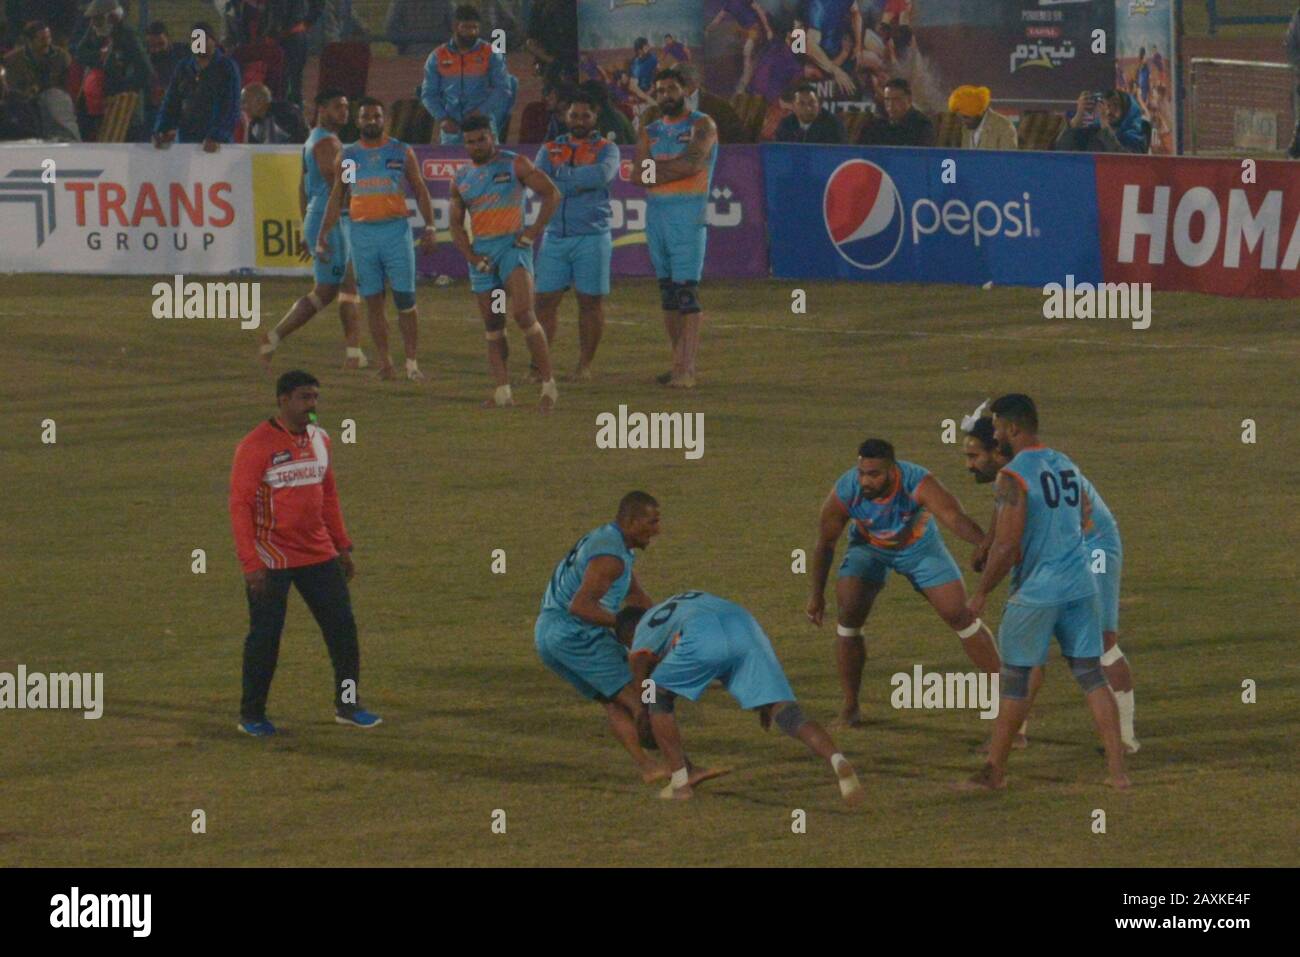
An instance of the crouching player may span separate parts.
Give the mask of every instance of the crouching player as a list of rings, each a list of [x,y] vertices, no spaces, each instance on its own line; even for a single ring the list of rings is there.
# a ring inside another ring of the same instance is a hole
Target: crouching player
[[[764,731],[774,721],[781,730],[800,741],[831,765],[844,800],[853,806],[862,802],[866,795],[852,766],[820,725],[804,717],[769,640],[753,616],[740,605],[702,591],[686,591],[648,609],[631,604],[618,613],[616,631],[620,642],[631,649],[630,660],[634,685],[639,688],[653,672],[654,697],[649,709],[654,737],[673,774],[660,796],[671,799],[691,798],[692,785],[679,731],[673,715],[677,695],[697,701],[714,679],[720,680],[744,710],[757,709]]]

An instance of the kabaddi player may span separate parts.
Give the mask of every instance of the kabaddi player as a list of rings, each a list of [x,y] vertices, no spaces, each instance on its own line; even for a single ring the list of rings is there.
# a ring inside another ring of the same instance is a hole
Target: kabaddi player
[[[987,764],[964,784],[970,788],[1005,788],[1005,771],[1014,733],[1028,714],[1030,670],[1045,663],[1052,637],[1056,638],[1073,674],[1082,689],[1105,750],[1110,787],[1128,788],[1116,703],[1101,666],[1102,642],[1098,586],[1089,570],[1083,535],[1086,496],[1080,468],[1062,453],[1040,444],[1036,406],[1028,395],[1008,393],[991,404],[996,441],[1009,462],[1000,470],[996,481],[997,523],[980,583],[969,602],[970,615],[981,615],[988,596],[1010,570],[1013,586],[998,633],[1001,653],[1000,702]]]
[[[978,616],[969,612],[962,576],[931,516],[955,535],[978,547],[985,533],[941,483],[922,466],[896,459],[892,444],[875,438],[864,441],[858,450],[857,466],[841,474],[823,504],[812,559],[811,594],[805,614],[816,625],[821,626],[825,609],[824,593],[837,541],[851,521],[849,543],[837,577],[837,663],[844,699],[840,719],[850,727],[860,724],[859,695],[866,654],[862,627],[892,568],[903,576],[929,601],[940,616],[956,632],[968,657],[983,673],[998,674],[1001,666],[992,634]]]
[[[856,87],[853,79],[839,64],[856,51],[862,41],[863,22],[856,0],[809,0],[807,8],[807,52],[810,59],[835,82],[838,88],[846,95],[855,95]],[[847,38],[849,50],[843,49]]]
[[[314,287],[309,294],[299,299],[272,331],[261,335],[260,358],[268,366],[279,343],[305,324],[338,296],[346,350],[345,368],[363,369],[368,363],[360,344],[359,303],[355,280],[350,268],[350,222],[344,210],[336,228],[325,239],[330,252],[329,262],[314,258]],[[348,98],[338,89],[325,89],[316,96],[317,115],[316,124],[303,147],[299,199],[304,228],[303,260],[310,259],[320,237],[320,229],[343,147],[337,134],[348,121]]]
[[[767,635],[748,611],[736,603],[702,591],[686,591],[648,609],[632,604],[618,613],[616,631],[620,642],[631,649],[630,658],[634,686],[640,689],[652,674],[654,696],[649,706],[653,735],[673,774],[660,796],[671,799],[689,799],[693,793],[680,732],[673,715],[677,695],[697,702],[713,681],[719,679],[744,710],[757,710],[762,728],[766,731],[774,720],[780,730],[802,742],[831,766],[845,801],[851,805],[863,802],[866,795],[851,764],[843,756],[827,732],[803,714]]]
[[[723,0],[718,13],[705,27],[706,35],[721,24],[728,14],[734,19],[743,39],[742,54],[742,70],[734,93],[744,93],[752,77],[755,65],[754,53],[759,40],[771,41],[774,35],[764,9],[756,0]]]
[[[1126,658],[1118,645],[1119,591],[1122,566],[1122,545],[1116,520],[1090,481],[1080,475],[1085,505],[1084,542],[1088,565],[1098,585],[1101,608],[1104,652],[1101,657],[1101,664],[1115,697],[1120,721],[1121,737],[1128,753],[1135,753],[1141,747],[1134,730],[1135,704],[1133,678]],[[992,483],[1009,461],[1001,452],[990,417],[981,416],[978,410],[966,426],[964,452],[968,467],[978,483]],[[996,524],[996,511],[984,543],[976,551],[971,564],[975,571],[982,571]],[[1028,700],[1030,709],[1043,681],[1043,670],[1036,667],[1031,677]],[[1099,549],[1104,557],[1104,566],[1095,569],[1094,558]],[[1023,747],[1023,735],[1017,735],[1016,747]]]
[[[660,290],[664,320],[672,350],[672,369],[656,380],[672,387],[693,388],[696,381],[696,362],[703,314],[697,292],[706,253],[708,196],[717,155],[717,133],[714,121],[701,111],[686,109],[685,79],[679,70],[672,68],[657,71],[653,90],[662,116],[641,130],[636,153],[635,174],[646,182],[646,159],[654,159],[653,180],[647,184],[646,240]]]
[[[598,107],[595,97],[580,90],[573,95],[565,117],[568,132],[542,145],[536,156],[536,167],[556,184],[562,198],[557,213],[549,219],[537,259],[537,316],[547,336],[549,350],[554,345],[558,329],[558,306],[567,288],[574,286],[578,304],[580,354],[574,380],[590,379],[590,368],[604,328],[604,297],[609,294],[612,250],[610,188],[620,169],[619,148],[595,131]]]
[[[635,549],[645,549],[660,530],[659,503],[646,492],[632,490],[621,499],[615,520],[585,534],[556,566],[546,590],[535,627],[535,647],[543,663],[585,697],[602,703],[613,734],[629,753],[647,783],[670,777],[667,769],[644,752],[638,725],[649,722],[628,667],[626,649],[614,638],[615,616],[626,599],[629,605],[648,607],[652,602],[634,575]]]
[[[344,525],[333,471],[329,436],[313,423],[319,394],[319,380],[304,371],[288,371],[277,379],[277,414],[247,434],[237,447],[231,473],[229,507],[238,558],[244,573],[251,625],[244,644],[240,731],[261,738],[277,733],[265,710],[277,661],[290,587],[296,587],[321,628],[333,666],[337,723],[370,729],[382,722],[378,716],[362,708],[357,697],[360,662],[359,646],[347,583],[355,573],[351,542]]]
[[[340,173],[335,177],[315,250],[317,257],[328,263],[334,258],[325,240],[339,219],[346,196],[351,220],[352,257],[360,294],[365,298],[370,329],[380,360],[379,378],[390,379],[397,377],[389,354],[387,321],[384,312],[385,282],[391,287],[404,346],[406,378],[416,382],[425,379],[417,364],[418,315],[415,290],[415,260],[403,181],[411,188],[426,226],[418,242],[423,253],[432,253],[436,240],[432,203],[413,151],[408,145],[384,134],[384,104],[372,97],[362,97],[358,117],[360,140],[343,148]],[[349,182],[348,169],[355,173],[355,182]]]
[[[470,281],[485,328],[489,368],[495,384],[494,394],[482,404],[485,409],[513,405],[507,365],[506,316],[493,310],[494,290],[505,290],[508,310],[524,333],[541,385],[540,412],[550,412],[558,399],[545,330],[538,321],[534,310],[532,249],[559,204],[560,194],[552,181],[524,156],[499,148],[487,118],[475,115],[463,123],[464,144],[473,164],[457,167],[451,187],[450,227],[454,243],[470,265]],[[525,187],[532,189],[542,201],[542,209],[533,225],[525,227]],[[467,210],[473,232],[472,242],[464,225]]]

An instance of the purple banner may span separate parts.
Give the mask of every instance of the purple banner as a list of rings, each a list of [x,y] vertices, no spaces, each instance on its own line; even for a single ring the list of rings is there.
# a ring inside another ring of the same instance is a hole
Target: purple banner
[[[762,166],[759,146],[720,146],[710,195],[708,240],[704,278],[767,278],[768,270]],[[462,149],[454,147],[417,146],[413,147],[433,200],[440,243],[432,256],[417,256],[417,269],[421,277],[444,275],[462,279],[468,275],[467,264],[448,239],[450,219],[449,190],[456,168],[470,162]],[[631,183],[634,147],[624,145],[619,178],[613,184],[611,200],[614,250],[611,271],[614,277],[653,276],[645,240],[645,189]],[[534,222],[541,205],[530,194],[525,221]],[[520,146],[517,151],[532,159],[536,154],[536,147]]]

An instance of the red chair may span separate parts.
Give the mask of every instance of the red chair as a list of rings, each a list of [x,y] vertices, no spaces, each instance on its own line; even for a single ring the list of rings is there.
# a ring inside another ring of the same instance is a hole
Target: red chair
[[[241,74],[241,85],[245,86],[254,82],[264,83],[271,91],[273,99],[282,99],[285,87],[283,51],[274,40],[264,39],[236,47],[228,53],[239,66]]]
[[[317,95],[322,90],[332,88],[339,89],[351,100],[355,100],[366,94],[371,54],[369,43],[354,41],[339,41],[326,44],[320,57],[317,85]]]

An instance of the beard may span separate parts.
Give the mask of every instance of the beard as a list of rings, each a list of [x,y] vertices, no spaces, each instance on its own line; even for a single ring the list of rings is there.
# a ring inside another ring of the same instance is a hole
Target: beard
[[[383,133],[383,128],[382,124],[363,125],[360,129],[362,136],[367,139],[379,139]]]
[[[675,100],[667,100],[661,105],[661,109],[664,115],[676,115],[682,112],[685,106],[685,98],[680,98]]]

